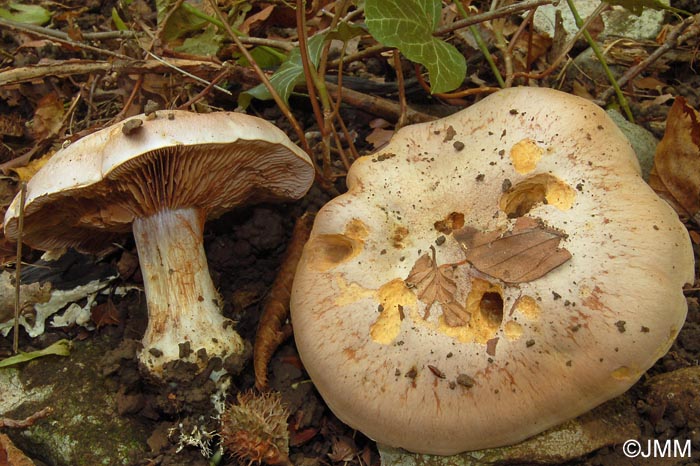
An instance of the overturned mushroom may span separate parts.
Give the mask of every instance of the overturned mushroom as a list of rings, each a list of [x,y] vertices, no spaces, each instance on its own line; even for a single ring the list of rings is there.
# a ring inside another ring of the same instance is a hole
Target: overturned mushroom
[[[87,252],[104,252],[116,238],[132,230],[138,250],[149,314],[149,319],[139,360],[151,375],[162,379],[168,363],[185,360],[201,369],[213,358],[241,357],[245,345],[231,322],[221,314],[219,297],[209,274],[203,243],[204,220],[245,203],[297,199],[307,191],[313,181],[314,171],[308,156],[290,141],[284,133],[266,121],[243,114],[224,112],[201,114],[179,111],[158,112],[155,118],[135,117],[87,136],[58,152],[28,183],[22,240],[33,247],[45,250],[70,247]],[[18,234],[19,198],[7,210],[4,225],[7,237],[16,238]]]
[[[512,444],[585,412],[628,389],[669,348],[685,320],[686,304],[681,287],[693,279],[693,256],[688,236],[674,211],[640,179],[638,163],[629,143],[601,109],[586,100],[548,89],[516,88],[498,92],[468,109],[441,120],[402,129],[381,152],[358,160],[348,174],[349,192],[330,202],[319,212],[295,276],[291,305],[295,337],[302,361],[323,398],[340,419],[379,442],[421,453],[446,454]]]

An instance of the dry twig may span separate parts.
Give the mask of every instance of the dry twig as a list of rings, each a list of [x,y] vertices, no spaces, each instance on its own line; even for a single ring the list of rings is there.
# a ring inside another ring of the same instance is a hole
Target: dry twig
[[[687,18],[683,21],[675,26],[667,35],[663,44],[647,57],[627,70],[624,75],[617,80],[619,86],[622,87],[637,76],[670,50],[687,40],[693,37],[700,35],[700,14],[695,15]],[[615,93],[615,89],[611,86],[599,95],[599,99],[603,104]]]
[[[53,407],[46,407],[26,418],[22,420],[16,420],[5,418],[0,418],[0,428],[24,428],[31,427],[38,420],[46,417],[50,415],[53,411]]]

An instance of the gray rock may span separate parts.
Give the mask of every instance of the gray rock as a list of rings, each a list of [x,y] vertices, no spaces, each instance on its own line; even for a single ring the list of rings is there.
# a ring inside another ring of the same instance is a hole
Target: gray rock
[[[651,132],[640,126],[626,120],[617,110],[607,110],[608,114],[622,131],[630,142],[638,158],[642,172],[643,178],[648,181],[650,172],[654,162],[654,154],[659,141]]]
[[[412,454],[401,450],[379,445],[379,450],[383,466],[485,466],[499,464],[557,464],[577,458],[607,445],[619,444],[639,436],[638,416],[629,398],[624,395],[604,404],[584,415],[555,427],[516,445],[468,452],[452,456],[439,456]]]
[[[146,426],[127,416],[118,416],[116,396],[108,387],[99,367],[101,358],[110,347],[104,338],[96,337],[84,342],[75,342],[70,357],[49,356],[36,359],[20,367],[0,370],[0,416],[18,419],[23,419],[48,406],[54,409],[53,413],[26,429],[11,429],[6,432],[15,444],[30,456],[53,466],[128,465],[145,456],[148,449],[145,439],[149,437]]]
[[[653,39],[658,33],[663,23],[664,11],[645,9],[641,15],[637,16],[621,7],[616,6],[602,14],[605,27],[603,34],[607,36],[619,36],[637,40],[646,39]],[[579,31],[566,1],[561,1],[557,6],[545,5],[538,8],[534,18],[535,29],[539,32],[547,33],[550,37],[554,37],[555,14],[558,9],[562,13],[563,26],[566,33],[566,40]],[[580,16],[584,19],[591,14],[600,3],[600,0],[576,0],[574,3]],[[669,4],[669,0],[663,1],[663,3]]]

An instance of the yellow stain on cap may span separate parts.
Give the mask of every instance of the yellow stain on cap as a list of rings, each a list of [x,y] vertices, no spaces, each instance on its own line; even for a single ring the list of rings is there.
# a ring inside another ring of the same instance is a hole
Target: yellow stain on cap
[[[407,287],[402,279],[398,278],[384,284],[377,291],[376,296],[381,306],[378,317],[374,323],[370,326],[370,336],[376,342],[382,344],[390,344],[399,335],[402,319],[406,317],[410,308],[415,308],[417,300],[415,294]]]
[[[358,301],[365,298],[372,297],[377,290],[365,288],[354,282],[347,282],[341,275],[337,275],[335,281],[338,288],[338,293],[334,301],[335,306],[341,307]]]
[[[518,323],[514,321],[507,321],[504,327],[504,333],[507,339],[512,341],[518,339],[522,336],[523,332],[523,327]]]
[[[635,376],[636,372],[626,366],[620,366],[611,373],[612,377],[617,380],[622,380],[620,381],[628,380]]]
[[[499,201],[499,207],[508,215],[522,216],[526,214],[536,205],[543,203],[553,206],[561,210],[568,210],[572,208],[576,195],[576,191],[566,183],[558,178],[550,174],[540,173],[523,180],[518,183],[502,195]]]
[[[315,236],[309,239],[307,246],[310,256],[308,260],[316,270],[323,272],[327,271],[357,256],[364,249],[364,239],[369,235],[369,229],[360,219],[354,218],[345,226],[345,234],[323,234]]]
[[[369,229],[366,224],[359,219],[354,218],[346,224],[345,229],[345,235],[351,238],[358,240],[362,240],[366,239],[369,233]]]
[[[530,320],[534,320],[538,318],[541,313],[541,309],[534,298],[524,295],[517,299],[514,305],[514,309]]]
[[[515,170],[521,174],[526,174],[532,172],[543,155],[544,151],[534,140],[527,138],[520,141],[513,146],[510,151],[510,156]]]

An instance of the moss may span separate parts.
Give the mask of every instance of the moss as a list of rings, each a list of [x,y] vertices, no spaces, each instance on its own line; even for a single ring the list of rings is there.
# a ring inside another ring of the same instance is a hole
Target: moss
[[[21,378],[27,389],[51,388],[51,394],[42,403],[26,403],[8,415],[19,418],[25,417],[46,406],[52,406],[55,410],[49,417],[20,432],[10,432],[15,443],[31,456],[38,458],[51,465],[82,466],[131,464],[135,460],[146,455],[147,446],[143,440],[148,437],[146,426],[131,418],[118,415],[114,393],[110,391],[100,369],[101,358],[112,345],[108,339],[97,337],[84,342],[76,342],[70,356],[66,358],[48,357],[31,362],[22,369]]]

